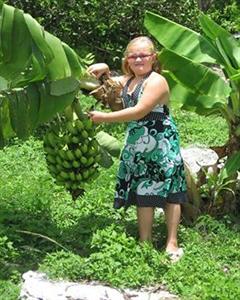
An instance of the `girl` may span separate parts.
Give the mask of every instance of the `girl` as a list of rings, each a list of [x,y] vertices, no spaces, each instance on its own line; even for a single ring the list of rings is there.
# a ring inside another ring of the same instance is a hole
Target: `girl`
[[[134,39],[129,43],[124,54],[122,66],[124,75],[112,78],[121,83],[123,87],[122,91],[123,109],[115,112],[106,112],[92,111],[88,114],[94,123],[108,122],[128,122],[126,141],[121,154],[119,170],[117,180],[114,203],[114,208],[127,207],[133,204],[137,206],[137,213],[140,241],[152,241],[152,227],[154,216],[154,207],[162,207],[165,211],[168,234],[166,249],[172,260],[178,260],[184,252],[178,247],[177,236],[177,230],[180,219],[181,211],[180,204],[186,201],[186,183],[183,162],[180,152],[178,133],[174,122],[167,106],[169,99],[169,87],[164,77],[160,75],[156,51],[152,41],[147,37],[142,36]],[[105,74],[110,77],[109,67],[104,63],[90,65],[88,72],[98,78]]]

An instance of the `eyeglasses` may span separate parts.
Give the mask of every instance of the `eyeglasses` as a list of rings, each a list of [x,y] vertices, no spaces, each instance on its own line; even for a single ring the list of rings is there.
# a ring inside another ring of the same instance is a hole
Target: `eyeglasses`
[[[139,53],[141,54],[134,54],[127,56],[127,59],[130,60],[137,60],[137,58],[140,58],[142,60],[146,59],[151,56],[153,55],[153,53],[149,54],[143,54]]]

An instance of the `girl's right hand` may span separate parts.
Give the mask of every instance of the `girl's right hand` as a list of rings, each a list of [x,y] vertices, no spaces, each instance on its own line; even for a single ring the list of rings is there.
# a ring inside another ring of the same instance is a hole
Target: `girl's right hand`
[[[106,74],[108,78],[109,76],[110,78],[110,71],[108,65],[104,63],[98,63],[91,65],[88,67],[87,72],[91,75],[92,75],[98,79],[99,78],[104,74]]]

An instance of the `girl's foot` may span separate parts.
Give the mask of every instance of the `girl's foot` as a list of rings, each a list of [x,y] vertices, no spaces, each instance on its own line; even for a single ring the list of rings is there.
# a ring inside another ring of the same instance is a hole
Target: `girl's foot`
[[[169,252],[174,252],[178,251],[179,247],[178,246],[177,240],[173,239],[175,240],[171,240],[167,241],[166,246],[166,250],[167,254]]]
[[[178,248],[174,250],[166,250],[166,252],[170,259],[170,261],[174,263],[175,262],[179,261],[183,255],[184,253],[183,248]]]

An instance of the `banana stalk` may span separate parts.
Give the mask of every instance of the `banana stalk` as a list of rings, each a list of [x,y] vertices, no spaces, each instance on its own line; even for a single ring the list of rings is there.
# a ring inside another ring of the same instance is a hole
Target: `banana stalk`
[[[80,120],[83,119],[87,118],[86,117],[86,116],[83,112],[79,101],[78,98],[75,98],[72,104],[73,109],[77,116]]]

